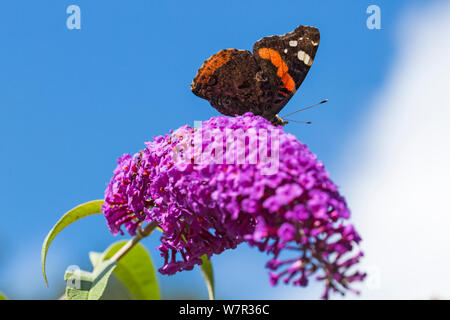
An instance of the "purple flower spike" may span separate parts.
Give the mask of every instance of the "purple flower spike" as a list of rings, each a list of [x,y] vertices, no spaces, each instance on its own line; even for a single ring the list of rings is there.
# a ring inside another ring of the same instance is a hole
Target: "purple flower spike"
[[[221,116],[211,118],[196,129],[185,125],[169,135],[157,137],[151,142],[146,142],[146,148],[133,156],[125,155],[120,158],[112,179],[106,190],[103,211],[112,234],[120,233],[122,225],[133,236],[139,223],[157,221],[163,232],[159,249],[165,264],[158,270],[164,274],[172,274],[184,270],[190,270],[197,264],[201,264],[202,255],[210,257],[245,242],[272,256],[267,265],[270,270],[270,283],[275,286],[279,281],[305,287],[312,276],[325,283],[323,298],[329,298],[329,292],[345,293],[352,282],[363,281],[365,274],[353,270],[362,255],[356,245],[362,240],[351,224],[346,223],[350,213],[344,198],[340,195],[335,184],[330,180],[322,162],[292,135],[286,133],[263,118],[249,113],[230,118]]]

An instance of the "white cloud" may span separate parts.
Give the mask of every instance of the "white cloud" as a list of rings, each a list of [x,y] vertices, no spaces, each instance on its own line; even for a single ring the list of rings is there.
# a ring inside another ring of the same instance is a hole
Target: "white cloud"
[[[360,150],[354,174],[347,182],[344,192],[354,214],[353,218],[363,238],[363,246],[365,253],[364,264],[372,271],[371,276],[379,275],[380,287],[363,288],[362,298],[411,299],[450,298],[450,82],[450,3],[439,2],[423,7],[416,7],[405,15],[400,24],[396,45],[398,49],[391,74],[373,104],[373,112],[364,126],[363,133],[351,148]]]

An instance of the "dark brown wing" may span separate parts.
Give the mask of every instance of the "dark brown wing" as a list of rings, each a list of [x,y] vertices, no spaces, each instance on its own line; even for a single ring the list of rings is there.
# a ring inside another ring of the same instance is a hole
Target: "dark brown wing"
[[[314,60],[320,39],[320,34],[317,28],[306,26],[299,26],[294,31],[281,36],[274,36],[266,37],[256,42],[253,48],[253,54],[257,63],[265,77],[269,80],[269,85],[271,89],[273,99],[270,101],[265,101],[262,108],[265,109],[264,116],[268,119],[273,118],[288,102],[304,80]]]
[[[261,94],[255,80],[256,75],[259,69],[254,58],[248,50],[224,49],[214,55],[204,62],[203,66],[199,70],[191,85],[192,92],[196,95],[209,101],[213,107],[223,114],[233,116],[237,114],[241,115],[248,111],[258,114],[259,96]]]

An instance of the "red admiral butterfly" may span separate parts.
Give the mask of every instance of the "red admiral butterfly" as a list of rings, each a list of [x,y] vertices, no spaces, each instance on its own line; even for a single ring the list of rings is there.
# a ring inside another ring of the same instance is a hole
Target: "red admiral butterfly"
[[[266,37],[256,42],[253,48],[253,55],[249,50],[224,49],[210,57],[199,70],[191,85],[192,92],[196,95],[207,100],[222,114],[231,116],[243,114],[250,111],[256,115],[260,115],[277,125],[287,123],[276,114],[287,104],[305,78],[313,62],[320,40],[320,34],[318,29],[310,26],[299,26],[292,32],[279,36]]]

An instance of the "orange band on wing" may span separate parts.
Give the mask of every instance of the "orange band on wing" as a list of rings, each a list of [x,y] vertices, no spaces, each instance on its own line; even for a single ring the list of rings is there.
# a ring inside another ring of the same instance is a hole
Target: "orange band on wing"
[[[259,56],[263,59],[269,60],[277,69],[277,74],[280,78],[283,84],[283,87],[292,92],[295,90],[295,82],[288,72],[288,67],[286,63],[277,51],[269,48],[260,48],[258,51]]]
[[[204,62],[203,66],[199,70],[197,75],[194,80],[194,82],[198,82],[204,84],[208,83],[211,76],[216,70],[225,64],[230,60],[233,50],[224,49],[214,55]]]

